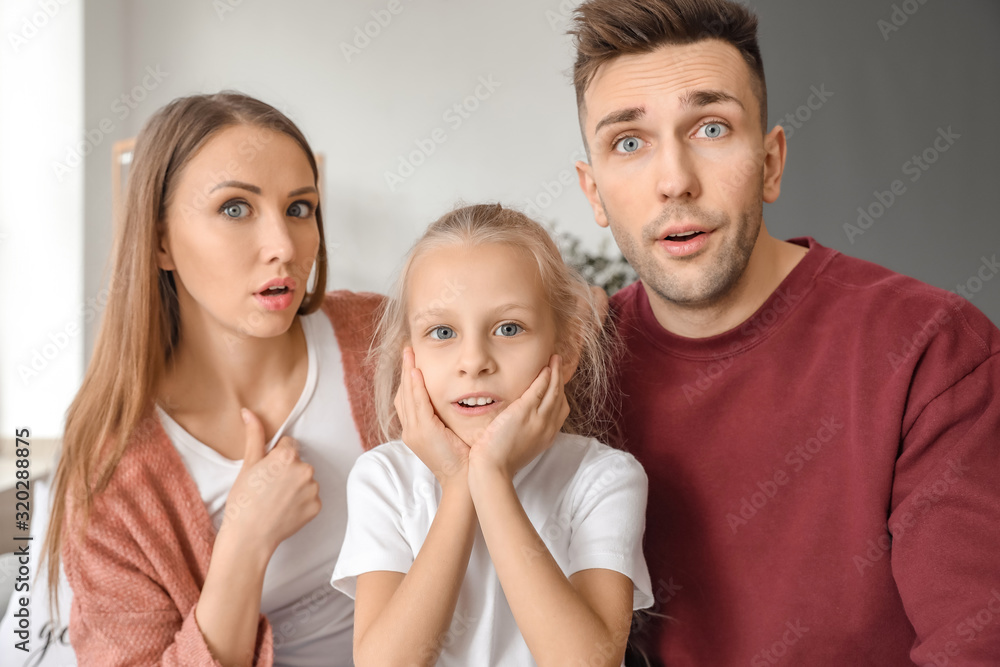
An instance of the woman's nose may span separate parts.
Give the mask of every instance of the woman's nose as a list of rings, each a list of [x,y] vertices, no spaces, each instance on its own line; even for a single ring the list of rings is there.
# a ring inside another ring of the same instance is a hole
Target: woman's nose
[[[292,261],[295,257],[295,246],[288,221],[283,211],[275,211],[271,210],[260,218],[261,231],[261,251],[263,259],[266,263],[276,261],[280,263],[286,263]]]

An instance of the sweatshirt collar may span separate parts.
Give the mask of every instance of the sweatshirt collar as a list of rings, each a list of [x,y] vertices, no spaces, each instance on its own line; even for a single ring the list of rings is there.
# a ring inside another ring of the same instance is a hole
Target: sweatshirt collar
[[[818,244],[812,237],[789,238],[789,242],[809,248],[806,254],[757,310],[747,319],[732,329],[713,336],[702,338],[690,338],[671,333],[662,327],[653,312],[646,291],[641,283],[637,283],[631,296],[633,312],[637,314],[640,331],[652,344],[667,353],[679,357],[693,359],[717,359],[737,355],[758,345],[782,328],[814,285],[814,278],[838,252]]]

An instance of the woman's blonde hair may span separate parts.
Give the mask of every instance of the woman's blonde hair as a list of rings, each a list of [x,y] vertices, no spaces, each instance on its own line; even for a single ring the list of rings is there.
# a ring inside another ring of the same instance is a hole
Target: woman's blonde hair
[[[177,98],[153,114],[137,137],[128,183],[123,213],[114,230],[109,297],[92,356],[80,388],[67,413],[64,438],[52,490],[53,506],[43,551],[47,566],[50,600],[57,611],[57,588],[64,526],[68,526],[67,499],[72,497],[72,524],[82,532],[96,496],[105,488],[131,440],[154,428],[155,414],[151,411],[166,364],[179,337],[179,309],[173,274],[158,267],[156,251],[165,228],[167,207],[180,173],[193,157],[217,132],[230,126],[247,125],[287,135],[301,147],[313,171],[314,185],[319,186],[316,160],[304,135],[289,118],[268,104],[237,92]],[[321,210],[315,209],[320,241],[315,264],[315,286],[305,296],[297,313],[309,314],[322,305],[326,287],[327,261]],[[294,268],[307,281],[313,257]]]
[[[609,388],[609,367],[617,347],[613,335],[602,325],[602,313],[588,285],[576,270],[566,265],[549,233],[539,224],[520,212],[497,204],[483,204],[456,208],[432,224],[409,252],[383,309],[370,356],[375,370],[374,382],[376,415],[383,441],[399,439],[401,427],[394,405],[394,398],[399,386],[403,349],[410,337],[405,299],[409,275],[415,260],[432,250],[449,246],[475,247],[487,244],[500,244],[521,250],[535,261],[555,319],[560,356],[580,354],[576,371],[565,388],[570,411],[562,431],[601,438],[610,430],[614,411]]]

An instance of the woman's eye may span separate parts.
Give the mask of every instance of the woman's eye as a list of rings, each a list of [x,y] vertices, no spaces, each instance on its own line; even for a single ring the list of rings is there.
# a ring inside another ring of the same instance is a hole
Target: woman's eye
[[[516,335],[524,330],[521,326],[515,323],[510,322],[502,324],[495,330],[494,334],[501,336],[508,337]]]
[[[287,214],[294,217],[302,218],[306,218],[310,217],[313,211],[313,206],[308,202],[302,201],[298,201],[291,204],[288,209]]]
[[[232,218],[241,218],[249,215],[249,205],[243,202],[233,201],[224,204],[220,210],[225,215]]]
[[[451,328],[443,326],[438,326],[431,330],[430,335],[431,338],[439,340],[446,340],[454,338],[455,332]]]
[[[616,151],[627,153],[632,153],[637,151],[645,143],[637,137],[631,136],[629,137],[625,137],[616,142],[615,147]]]
[[[718,138],[728,133],[728,127],[721,123],[717,122],[710,122],[700,127],[697,135],[712,139]]]

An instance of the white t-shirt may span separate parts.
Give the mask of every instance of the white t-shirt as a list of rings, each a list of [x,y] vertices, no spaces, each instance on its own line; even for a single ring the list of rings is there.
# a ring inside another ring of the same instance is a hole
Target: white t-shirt
[[[339,554],[347,523],[346,480],[363,447],[351,413],[340,351],[329,319],[322,310],[301,317],[308,353],[308,371],[304,390],[289,416],[266,447],[269,451],[282,436],[289,435],[298,441],[302,460],[312,465],[322,501],[321,513],[278,546],[268,565],[263,584],[261,611],[268,617],[274,632],[275,664],[299,667],[353,665],[353,600],[329,587],[330,577]],[[157,411],[166,432],[195,481],[216,530],[221,525],[227,496],[242,466],[242,461],[231,461],[193,437],[159,407]]]
[[[640,464],[629,454],[584,437],[559,433],[552,446],[515,475],[513,482],[524,511],[565,575],[596,567],[628,575],[634,584],[633,609],[641,609],[652,605],[651,583],[642,550],[648,480]],[[347,532],[332,578],[333,587],[354,598],[357,575],[374,571],[407,572],[427,535],[441,498],[441,489],[431,471],[399,440],[376,447],[359,458],[350,475],[347,486],[349,513]],[[437,665],[444,667],[478,665],[523,667],[535,664],[506,600],[481,532],[477,530],[449,633]]]

